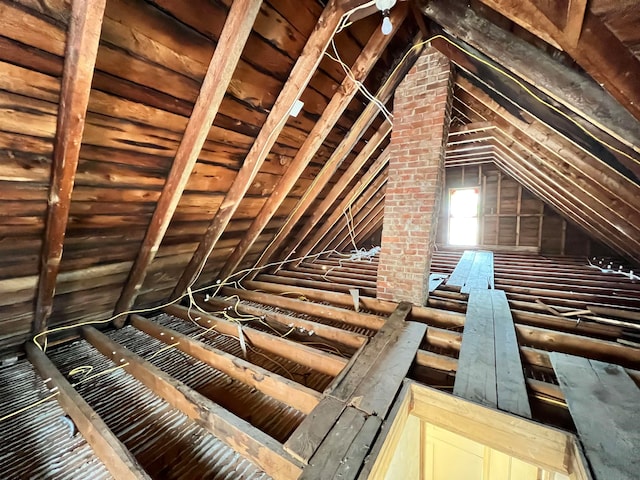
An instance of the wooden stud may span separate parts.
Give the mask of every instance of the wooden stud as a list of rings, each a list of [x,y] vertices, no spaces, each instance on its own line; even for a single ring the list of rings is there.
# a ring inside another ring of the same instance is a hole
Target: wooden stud
[[[182,412],[234,450],[263,469],[269,475],[276,478],[296,479],[301,474],[301,466],[284,451],[281,444],[247,422],[237,417],[181,382],[177,380],[92,327],[82,327],[83,337],[105,356],[118,364],[118,359],[124,360],[124,369],[157,395]]]
[[[52,310],[57,277],[62,257],[65,234],[68,221],[73,186],[78,163],[97,52],[106,0],[73,0],[66,45],[60,100],[53,154],[52,169],[45,231],[40,263],[40,273],[33,330],[37,333],[44,331]]]
[[[64,377],[43,351],[38,348],[33,342],[28,342],[25,346],[29,360],[42,378],[50,379],[52,385],[57,388],[57,399],[63,409],[72,420],[84,438],[107,469],[117,479],[146,479],[150,478],[134,457],[113,433],[101,418]]]
[[[191,259],[181,276],[171,296],[172,300],[183,294],[195,281],[206,264],[207,260],[260,169],[266,157],[276,141],[279,133],[285,125],[289,111],[306,87],[323,57],[325,50],[341,22],[343,11],[334,0],[330,0],[296,63],[279,95],[231,187],[227,192],[216,214],[212,220]]]
[[[146,276],[148,268],[153,261],[171,220],[216,116],[261,6],[263,0],[239,0],[233,2],[217,45],[214,52],[197,99],[163,189],[148,227],[134,264],[113,313],[119,314],[130,310],[133,305]],[[118,326],[122,326],[127,317],[123,316],[113,322]]]

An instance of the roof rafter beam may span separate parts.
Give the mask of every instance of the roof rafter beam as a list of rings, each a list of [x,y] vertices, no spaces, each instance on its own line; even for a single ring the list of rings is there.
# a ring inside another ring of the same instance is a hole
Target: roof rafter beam
[[[314,249],[315,253],[328,249],[333,249],[345,238],[341,234],[346,230],[345,234],[347,239],[349,238],[349,232],[353,232],[358,227],[358,222],[362,220],[362,214],[366,214],[371,208],[370,203],[376,204],[384,198],[384,193],[388,177],[385,170],[380,176],[378,181],[373,181],[353,204],[352,206],[348,207],[349,211],[344,213],[327,233]],[[347,221],[347,215],[351,216]]]
[[[637,81],[640,76],[640,63],[633,55],[614,35],[599,18],[587,10],[584,14],[579,41],[575,41],[575,28],[571,27],[570,31],[560,28],[531,0],[480,0],[485,4],[537,35],[553,44],[557,42],[560,48],[564,50],[593,78],[599,83],[624,107],[637,119],[640,119],[640,86]],[[569,9],[569,13],[575,12]]]
[[[324,237],[337,221],[343,216],[344,212],[379,175],[388,163],[390,152],[390,146],[387,146],[372,165],[336,207],[331,214],[322,224],[321,228],[318,229],[311,239],[306,240],[305,243],[299,242],[303,245],[296,251],[296,256],[299,258],[307,256]],[[301,233],[299,238],[305,240],[307,235],[312,229],[318,225],[321,218],[336,201],[353,179],[360,169],[354,172],[346,171],[325,199],[323,203],[328,203],[327,209],[322,209],[318,206],[317,213],[323,212],[315,220],[315,215],[308,219],[305,229]],[[302,260],[297,260],[293,265],[298,266]],[[386,176],[384,179],[377,179],[381,181],[386,180]]]
[[[195,283],[207,260],[246,193],[286,123],[290,109],[303,92],[321,61],[327,48],[342,20],[344,11],[335,0],[330,0],[324,10],[277,99],[234,181],[209,225],[190,261],[181,276],[171,296],[171,300],[177,298],[185,292]]]
[[[394,30],[391,34],[385,35],[380,30],[376,29],[351,68],[354,78],[346,77],[292,161],[287,170],[239,243],[221,270],[219,277],[224,278],[233,273],[245,257],[256,240],[262,232],[287,196],[345,110],[358,91],[358,82],[363,82],[395,34],[401,26],[409,11],[405,4],[393,9],[390,16]]]
[[[384,209],[384,197],[382,197],[367,211],[362,213],[363,215],[357,221],[356,227],[354,229],[354,237],[353,241],[357,247],[359,240],[363,237],[363,233],[369,229],[371,223],[375,223],[380,216],[383,215]],[[348,232],[336,246],[335,249],[339,251],[346,249],[351,241],[350,234]]]
[[[36,334],[45,331],[53,306],[57,277],[63,252],[65,233],[68,223],[71,198],[78,163],[91,87],[102,25],[106,0],[73,0],[71,8],[71,14],[68,28],[56,131],[53,150],[52,169],[45,232],[42,251],[33,330]]]
[[[235,0],[232,5],[219,40],[212,57],[192,113],[177,151],[175,158],[135,261],[115,308],[115,315],[130,310],[138,295],[147,273],[148,268],[156,254],[168,227],[216,116],[259,11],[263,0]],[[122,326],[127,318],[123,317],[115,320],[116,325]]]

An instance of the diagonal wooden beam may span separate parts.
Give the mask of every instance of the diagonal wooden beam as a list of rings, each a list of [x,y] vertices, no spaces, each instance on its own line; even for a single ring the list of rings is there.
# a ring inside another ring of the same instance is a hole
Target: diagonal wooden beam
[[[345,210],[359,195],[378,175],[388,163],[390,151],[390,147],[388,146],[378,157],[374,163],[369,169],[360,179],[333,211],[326,221],[323,221],[322,228],[319,229],[314,236],[307,240],[299,249],[296,253],[296,257],[303,257],[309,254],[322,239],[326,233],[343,215]],[[330,205],[322,212],[324,214],[349,184],[357,172],[351,172],[348,169],[324,200]],[[301,240],[298,244],[305,240],[307,235],[317,224],[320,221],[321,215],[315,221],[314,217],[310,218],[300,236]],[[295,261],[294,265],[299,265],[300,261]]]
[[[323,217],[343,191],[344,191],[391,131],[392,127],[390,123],[385,121],[350,165],[345,171],[320,204],[313,210],[293,240],[287,244],[286,248],[282,253],[281,258],[289,259],[294,252],[298,255],[297,249],[316,226],[322,217]],[[358,184],[361,189],[363,185],[363,180],[367,180],[367,185],[382,169],[388,160],[388,147],[384,152],[379,155],[376,161],[365,175],[366,179],[363,177]],[[373,171],[376,170],[375,175]]]
[[[117,479],[146,479],[150,478],[131,453],[113,433],[100,417],[74,388],[45,354],[32,342],[28,342],[25,346],[29,360],[43,379],[49,379],[58,392],[57,399],[61,407],[73,421],[79,431],[108,470]]]
[[[175,299],[185,292],[197,279],[207,260],[258,172],[286,122],[290,109],[303,92],[323,57],[325,51],[342,19],[343,11],[337,4],[335,0],[331,0],[325,8],[316,26],[288,78],[234,181],[211,222],[186,268],[178,281],[170,298]]]
[[[300,465],[289,456],[278,442],[247,422],[237,417],[228,411],[173,377],[92,327],[82,327],[83,337],[106,357],[121,365],[123,369],[175,408],[179,410],[237,452],[256,464],[269,475],[275,478],[292,479],[299,477],[301,470]]]
[[[296,225],[305,214],[325,187],[345,159],[366,131],[371,126],[379,111],[379,107],[374,102],[370,102],[338,147],[334,151],[301,199],[296,205],[294,209],[255,265],[257,267],[261,267],[267,264],[286,240]],[[419,46],[408,51],[406,55],[406,59],[399,68],[395,69],[376,93],[376,97],[384,104],[388,102],[396,88],[402,80],[409,69],[421,53],[423,46]],[[419,45],[421,37],[417,36],[413,45]]]
[[[354,229],[354,242],[357,246],[359,241],[363,236],[364,232],[369,230],[371,228],[371,224],[376,222],[378,218],[382,216],[384,211],[384,196],[381,196],[377,201],[369,210],[365,212],[361,219],[357,220],[356,226]],[[347,233],[337,245],[334,249],[341,251],[347,248],[351,243],[350,235]],[[334,248],[330,246],[329,248]]]
[[[499,63],[502,68],[516,75],[585,120],[583,126],[587,129],[591,123],[636,152],[640,151],[640,123],[622,106],[589,77],[566,66],[519,37],[499,27],[476,13],[462,0],[433,0],[423,7],[423,12],[460,40],[477,49],[493,61]],[[572,5],[581,3],[572,1]]]
[[[362,213],[367,213],[371,203],[376,203],[384,197],[384,191],[388,177],[386,169],[380,176],[379,181],[372,182],[363,192],[358,199],[354,201],[347,212],[351,217],[348,224],[344,211],[338,220],[325,234],[321,242],[319,242],[313,250],[317,252],[333,249],[342,241],[341,233],[345,232],[345,238],[350,241],[350,229],[355,230],[360,220],[362,220]]]
[[[598,17],[587,10],[584,15],[580,37],[576,44],[574,29],[568,32],[558,26],[531,0],[480,0],[485,4],[553,44],[557,42],[558,46],[569,54],[595,81],[599,83],[624,107],[637,119],[640,119],[640,86],[637,81],[640,76],[640,62],[627,47],[623,45]]]
[[[254,243],[287,196],[347,107],[358,91],[358,83],[364,81],[392,38],[394,33],[400,28],[408,12],[406,4],[394,9],[390,16],[394,30],[391,34],[385,35],[377,28],[352,66],[353,78],[346,77],[317,122],[285,173],[241,240],[221,270],[219,277],[224,278],[233,273],[244,258]]]
[[[160,197],[135,261],[113,313],[118,314],[130,310],[138,295],[144,281],[149,266],[153,261],[171,220],[212,125],[250,33],[263,0],[238,0],[233,2],[211,60],[196,102]],[[113,323],[121,327],[127,317],[122,316]]]
[[[66,228],[68,222],[72,191],[78,163],[88,104],[106,0],[74,0],[72,4],[67,39],[52,164],[52,174],[48,202],[49,206],[47,215],[44,239],[40,262],[40,271],[33,330],[37,333],[44,331],[53,306],[56,282],[62,256]]]

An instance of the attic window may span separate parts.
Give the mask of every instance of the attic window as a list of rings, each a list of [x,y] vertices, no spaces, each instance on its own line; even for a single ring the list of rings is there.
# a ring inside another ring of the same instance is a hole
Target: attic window
[[[478,188],[455,188],[449,190],[449,228],[448,245],[471,246],[477,245],[478,241],[478,214],[479,198],[480,192]]]

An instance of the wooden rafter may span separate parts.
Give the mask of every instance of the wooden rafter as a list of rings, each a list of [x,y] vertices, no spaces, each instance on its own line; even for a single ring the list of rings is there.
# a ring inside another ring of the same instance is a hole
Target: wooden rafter
[[[130,310],[144,281],[149,266],[154,259],[206,139],[245,45],[263,0],[239,0],[233,2],[220,37],[203,82],[199,95],[179,146],[175,158],[135,261],[116,305],[114,313],[118,314]],[[127,317],[122,316],[114,322],[121,327]]]
[[[304,232],[304,236],[300,234],[301,241],[296,244],[296,249],[298,244],[302,245],[296,252],[296,257],[303,257],[309,254],[323,237],[344,214],[344,212],[359,195],[378,175],[381,172],[388,162],[391,147],[387,147],[378,157],[366,173],[362,176],[351,190],[347,194],[317,231],[310,239],[306,239],[306,235],[315,227],[317,226],[320,219],[337,199],[341,193],[345,190],[360,168],[352,172],[348,169],[336,184],[323,203],[329,203],[325,210],[318,206],[317,213],[323,212],[318,216],[317,220],[309,219],[305,225]],[[299,260],[293,263],[297,265],[301,262]],[[302,239],[307,241],[302,243]]]
[[[335,0],[331,0],[325,8],[314,30],[306,44],[277,99],[234,181],[221,204],[173,291],[171,298],[175,299],[184,293],[195,281],[207,262],[208,258],[246,193],[285,124],[288,113],[294,103],[301,95],[322,59],[325,51],[340,24],[343,12]]]
[[[335,224],[330,229],[326,231],[321,241],[316,246],[313,251],[318,252],[328,249],[332,249],[345,238],[340,235],[344,232],[346,236],[350,238],[350,231],[352,234],[362,219],[362,213],[366,214],[372,207],[371,203],[376,204],[384,197],[384,189],[386,185],[387,176],[387,172],[383,171],[380,175],[380,180],[372,182],[352,204],[348,207],[347,211],[343,213]]]
[[[306,213],[327,184],[335,172],[373,122],[379,112],[379,107],[374,102],[370,102],[339,145],[334,151],[302,198],[294,208],[293,212],[287,219],[258,261],[255,267],[262,267],[270,261],[300,220]],[[409,50],[404,63],[392,73],[376,93],[376,97],[384,104],[388,102],[396,88],[410,67],[421,53],[423,46]],[[418,45],[421,37],[417,37],[413,43]]]
[[[314,208],[310,215],[303,225],[294,239],[287,243],[286,250],[283,251],[283,258],[288,258],[297,250],[298,246],[302,243],[335,201],[362,168],[370,157],[391,131],[391,124],[385,121],[373,136],[336,183],[329,192],[325,198],[318,206]],[[379,172],[384,165],[376,163]]]
[[[53,154],[51,179],[45,233],[40,265],[40,273],[33,330],[38,333],[46,329],[47,322],[52,310],[57,277],[63,252],[65,233],[68,221],[72,192],[78,163],[97,52],[106,0],[73,0],[66,44],[60,101]]]
[[[634,56],[614,35],[599,18],[587,10],[584,15],[579,41],[575,44],[576,30],[571,21],[569,31],[559,27],[531,0],[480,0],[485,4],[544,39],[566,51],[593,78],[598,82],[634,116],[640,120],[640,87],[637,81],[640,76],[640,63]],[[566,13],[575,13],[572,8]]]
[[[288,167],[287,171],[277,184],[273,192],[256,216],[252,224],[223,267],[219,276],[225,278],[234,272],[287,196],[347,107],[358,91],[358,82],[363,82],[391,40],[402,24],[408,12],[405,5],[393,10],[390,16],[394,28],[393,32],[387,35],[376,29],[352,67],[353,79],[347,76],[342,83],[291,163]]]
[[[374,229],[379,219],[383,218],[384,210],[384,197],[382,197],[366,214],[356,226],[354,234],[354,242],[357,246],[362,239],[366,238],[367,233]],[[348,249],[351,244],[351,240],[349,235],[345,235],[342,241],[334,248],[338,251],[342,251]]]

